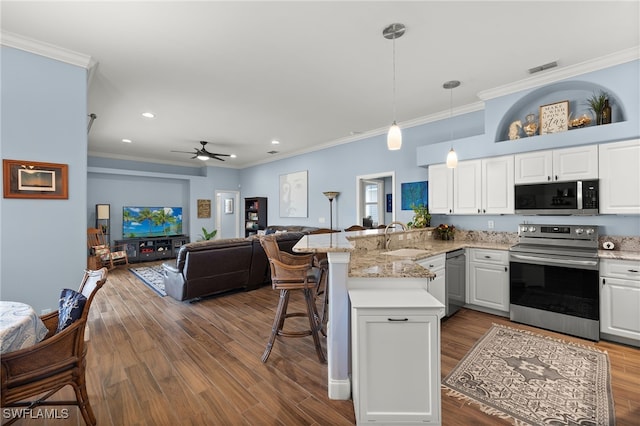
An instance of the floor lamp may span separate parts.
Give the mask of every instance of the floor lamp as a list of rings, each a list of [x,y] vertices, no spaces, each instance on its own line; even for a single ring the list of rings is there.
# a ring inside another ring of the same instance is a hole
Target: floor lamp
[[[330,229],[333,230],[332,221],[333,214],[332,213],[332,205],[333,201],[339,194],[339,192],[331,191],[327,191],[322,193],[329,199],[330,205]]]

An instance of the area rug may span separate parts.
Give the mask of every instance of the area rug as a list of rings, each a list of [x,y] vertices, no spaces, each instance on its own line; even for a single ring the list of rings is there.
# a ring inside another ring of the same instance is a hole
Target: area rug
[[[610,369],[608,355],[596,349],[567,342],[504,326],[494,324],[492,328],[477,342],[471,350],[443,380],[443,393],[477,405],[483,412],[509,420],[518,425],[571,425],[608,426],[616,424],[610,380]]]
[[[148,266],[132,268],[128,269],[141,280],[145,284],[157,293],[162,296],[166,296],[163,278],[164,273],[161,265]]]

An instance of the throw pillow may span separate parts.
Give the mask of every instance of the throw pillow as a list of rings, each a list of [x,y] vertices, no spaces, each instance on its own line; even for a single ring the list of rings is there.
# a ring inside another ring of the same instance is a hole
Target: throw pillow
[[[82,316],[83,310],[87,300],[85,296],[82,294],[70,289],[62,290],[59,302],[58,321],[58,326],[56,332],[57,334],[72,324]]]

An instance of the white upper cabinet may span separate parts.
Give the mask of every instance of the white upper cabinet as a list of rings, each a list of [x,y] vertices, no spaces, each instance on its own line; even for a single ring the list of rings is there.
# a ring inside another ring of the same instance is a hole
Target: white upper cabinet
[[[557,181],[589,180],[598,178],[598,145],[593,145],[579,147],[541,151],[515,155],[515,184],[522,184]]]
[[[620,142],[599,145],[599,162],[600,176],[599,180],[600,198],[599,213],[604,214],[640,214],[640,139]]]
[[[482,186],[481,177],[482,168],[481,166],[482,160],[473,160],[469,161],[460,161],[454,171],[453,214],[477,214],[481,212],[481,190]]]
[[[503,156],[479,160],[463,161],[459,162],[454,172],[453,214],[514,214],[514,156]]]
[[[501,157],[490,158],[482,161],[482,213],[491,214],[514,214],[514,156],[503,156]]]
[[[435,165],[430,165],[428,170],[429,180],[428,192],[429,208],[430,213],[443,214],[449,214],[453,213],[453,169],[447,168],[445,164],[437,164]]]

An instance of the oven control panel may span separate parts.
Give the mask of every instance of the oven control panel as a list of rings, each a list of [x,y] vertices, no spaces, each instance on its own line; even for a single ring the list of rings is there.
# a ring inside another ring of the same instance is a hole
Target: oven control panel
[[[597,240],[598,236],[598,226],[594,225],[557,225],[535,224],[521,224],[518,228],[518,233],[521,238],[538,238],[561,239]]]

